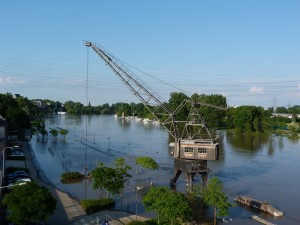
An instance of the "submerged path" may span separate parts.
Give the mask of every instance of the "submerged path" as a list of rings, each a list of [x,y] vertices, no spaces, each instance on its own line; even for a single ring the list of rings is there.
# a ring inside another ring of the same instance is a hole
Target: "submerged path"
[[[44,186],[48,188],[52,195],[57,201],[57,207],[53,215],[49,219],[46,225],[57,225],[61,224],[66,225],[85,225],[100,224],[104,219],[108,219],[112,225],[127,224],[131,221],[135,220],[142,221],[148,220],[148,218],[141,216],[136,216],[129,212],[114,210],[107,210],[101,211],[90,216],[85,213],[78,201],[71,197],[66,193],[58,189],[49,181],[41,170],[32,150],[31,145],[23,141],[24,148],[24,152],[26,159],[24,162],[26,167],[29,169],[32,179],[39,184]]]
[[[53,215],[48,219],[50,220],[46,223],[50,225],[64,224],[68,225],[73,223],[70,222],[76,217],[85,215],[85,213],[79,203],[79,202],[70,197],[69,195],[59,190],[52,185],[46,178],[43,174],[41,170],[39,169],[38,164],[31,148],[30,144],[26,143],[23,143],[24,147],[24,153],[26,158],[25,163],[30,172],[32,179],[39,184],[44,186],[48,188],[52,195],[57,201],[57,207]]]

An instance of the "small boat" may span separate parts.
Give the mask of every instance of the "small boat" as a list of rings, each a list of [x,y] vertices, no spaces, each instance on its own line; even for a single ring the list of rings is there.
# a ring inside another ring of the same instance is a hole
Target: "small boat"
[[[155,126],[160,126],[160,121],[158,120],[156,120],[153,122]]]
[[[146,124],[154,123],[152,122],[154,121],[147,118],[145,118],[144,120],[143,118],[143,123]]]
[[[140,122],[144,119],[136,117],[136,119],[134,119],[138,122]]]

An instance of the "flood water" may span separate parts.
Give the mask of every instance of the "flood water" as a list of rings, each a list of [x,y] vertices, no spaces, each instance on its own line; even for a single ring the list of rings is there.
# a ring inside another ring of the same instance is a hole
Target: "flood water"
[[[163,127],[152,125],[145,125],[141,122],[123,120],[106,115],[94,116],[75,116],[66,115],[53,117],[47,120],[46,125],[47,129],[60,127],[70,131],[66,137],[58,137],[55,142],[49,133],[49,138],[33,137],[31,141],[31,145],[42,174],[54,185],[78,199],[105,197],[106,193],[92,188],[92,181],[88,179],[76,184],[61,184],[60,179],[61,173],[68,171],[77,171],[83,173],[88,173],[96,167],[99,161],[109,165],[118,157],[125,157],[127,164],[132,166],[131,172],[132,177],[126,185],[122,196],[115,196],[117,203],[116,208],[135,212],[137,207],[138,214],[144,211],[141,201],[142,196],[146,193],[150,185],[149,179],[155,185],[164,185],[168,186],[173,174],[173,159],[169,152],[169,135]],[[284,212],[284,217],[277,218],[255,210],[238,205],[230,210],[230,217],[234,219],[230,224],[257,224],[248,217],[256,214],[276,224],[300,224],[300,166],[299,162],[300,156],[300,140],[289,139],[284,137],[272,136],[253,136],[239,135],[229,132],[223,132],[220,141],[220,160],[208,163],[208,167],[212,170],[209,176],[217,176],[223,182],[224,190],[233,204],[233,198],[238,195],[246,195],[269,203]],[[135,160],[136,156],[150,156],[159,163],[160,169],[149,172],[141,168],[136,167]],[[177,183],[176,189],[183,192],[186,190],[186,180],[182,174]],[[135,191],[137,186],[142,187],[140,191]]]

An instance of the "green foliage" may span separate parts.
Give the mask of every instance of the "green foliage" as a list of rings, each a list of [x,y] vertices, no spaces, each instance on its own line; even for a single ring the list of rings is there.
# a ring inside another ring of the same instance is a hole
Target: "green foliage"
[[[290,111],[285,107],[277,107],[276,109],[276,113],[287,113]]]
[[[51,135],[55,138],[57,137],[59,132],[58,131],[57,129],[51,129],[50,131]]]
[[[190,205],[188,200],[184,194],[175,192],[170,190],[166,187],[151,187],[150,190],[142,200],[143,204],[145,207],[146,211],[152,211],[152,210],[156,212],[158,217],[158,224],[181,224],[181,222],[187,221],[191,215],[191,210]]]
[[[84,175],[80,174],[82,173],[76,172],[66,172],[61,174],[61,182],[64,183],[72,183],[80,181],[84,178]]]
[[[210,106],[206,106],[205,104],[216,106],[223,108],[227,107],[226,97],[223,96],[219,94],[215,94],[207,95],[203,94],[199,95],[195,93],[191,97],[192,100],[196,102],[200,103],[200,110],[199,110],[205,121],[207,127],[211,128],[215,128],[224,127],[224,120],[226,115],[226,111],[224,110],[215,108]],[[202,106],[201,103],[205,103]]]
[[[270,119],[271,115],[269,111],[265,110],[261,107],[251,106],[242,106],[235,108],[231,108],[231,109],[227,111],[227,115],[226,119],[228,129],[229,128],[234,128],[239,130],[242,132],[262,132],[269,129]]]
[[[116,202],[112,199],[84,199],[86,200],[81,200],[80,203],[83,209],[84,209],[87,214],[90,214],[95,213],[102,210],[107,209],[114,207],[115,203]]]
[[[153,170],[158,169],[159,166],[155,160],[150,157],[137,157],[136,159],[136,163],[141,166],[147,169],[149,169]]]
[[[42,136],[48,135],[48,131],[47,133],[46,129],[42,128],[38,131],[40,132]]]
[[[60,135],[64,136],[64,138],[65,140],[65,136],[68,134],[68,130],[64,129],[61,129],[58,131]]]
[[[183,101],[189,99],[189,97],[185,94],[181,92],[173,92],[170,94],[170,98],[168,103],[167,106],[171,111],[172,112],[173,112],[180,106]],[[188,107],[186,106],[185,105],[177,115],[176,113],[176,120],[181,121],[185,121],[187,117],[188,113]]]
[[[30,121],[33,121],[44,116],[43,110],[41,109],[37,106],[33,104],[30,100],[25,97],[19,96],[15,97],[11,94],[7,93],[8,94],[0,94],[0,114],[7,120],[8,124],[8,130],[18,130],[19,132],[19,136],[21,139],[24,135],[24,131],[31,128],[31,124]]]
[[[300,105],[295,105],[293,106],[288,109],[289,113],[294,114],[300,114]]]
[[[293,122],[291,123],[289,123],[287,127],[290,131],[294,134],[298,133],[300,131],[300,127],[299,123]]]
[[[12,213],[9,217],[9,220],[15,224],[23,224],[29,222],[46,221],[49,217],[54,211],[56,207],[56,200],[52,196],[48,189],[33,182],[31,182],[24,185],[14,186],[10,193],[6,194],[2,202]]]
[[[223,187],[222,183],[217,177],[213,177],[208,181],[207,186],[203,188],[202,193],[202,197],[204,201],[205,202],[209,205],[215,209],[215,216],[220,217],[224,216],[228,216],[229,212],[229,208],[232,206],[228,201],[226,194],[222,192]]]
[[[69,101],[65,102],[64,106],[66,110],[67,113],[72,114],[82,114],[83,112],[83,104],[79,102],[78,102]]]
[[[148,220],[143,222],[141,221],[132,221],[127,224],[128,225],[158,225],[156,221],[153,219],[152,220]]]
[[[93,188],[95,189],[99,189],[103,190],[103,189],[113,194],[121,193],[124,188],[124,186],[125,182],[132,176],[127,172],[132,168],[124,163],[126,162],[121,159],[116,159],[115,164],[115,168],[106,166],[101,162],[99,162],[97,167],[90,173],[92,173],[93,183]]]

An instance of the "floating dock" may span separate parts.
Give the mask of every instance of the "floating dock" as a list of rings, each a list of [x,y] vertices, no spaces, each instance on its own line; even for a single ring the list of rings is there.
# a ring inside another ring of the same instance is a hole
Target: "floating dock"
[[[263,224],[268,225],[276,225],[263,219],[257,216],[254,215],[249,217],[252,218],[252,219],[257,221]]]

